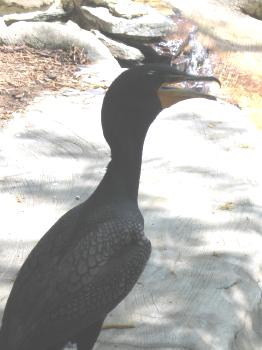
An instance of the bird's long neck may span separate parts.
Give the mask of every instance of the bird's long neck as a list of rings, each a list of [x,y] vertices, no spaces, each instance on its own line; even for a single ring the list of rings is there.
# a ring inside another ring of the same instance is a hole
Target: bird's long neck
[[[128,200],[137,203],[140,176],[141,170],[142,156],[144,137],[142,139],[134,141],[130,135],[123,142],[121,146],[111,149],[112,154],[112,158],[108,165],[106,173],[96,191],[96,196],[103,197],[104,200]]]

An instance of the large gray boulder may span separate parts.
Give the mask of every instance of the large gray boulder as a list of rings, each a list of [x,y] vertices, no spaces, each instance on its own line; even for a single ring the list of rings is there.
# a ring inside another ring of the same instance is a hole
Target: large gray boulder
[[[8,27],[4,27],[3,22],[1,26],[4,33],[3,38],[0,34],[0,45],[1,43],[1,38],[3,44],[21,45],[25,44],[31,47],[49,49],[68,49],[73,46],[84,49],[91,61],[106,61],[115,66],[119,66],[107,47],[101,43],[99,39],[97,39],[95,35],[88,31],[79,28],[76,24],[66,25],[58,23],[38,22],[16,22]]]
[[[144,161],[140,185],[140,203],[145,219],[145,230],[152,243],[152,255],[142,276],[130,294],[106,319],[105,326],[110,328],[101,332],[96,348],[100,350],[116,350],[121,343],[121,350],[140,349],[183,350],[262,350],[262,304],[261,300],[262,260],[261,250],[262,242],[262,177],[260,163],[262,149],[261,136],[252,126],[242,111],[235,107],[213,101],[195,99],[182,102],[160,114],[152,125],[146,139],[143,157]],[[40,96],[22,115],[18,114],[0,133],[1,155],[0,207],[4,208],[4,213],[1,217],[0,292],[0,318],[16,273],[31,249],[52,224],[65,212],[89,196],[103,176],[110,154],[102,133],[100,122],[100,110],[104,94],[94,93],[88,91],[76,92],[67,95],[59,93]]]
[[[100,30],[105,33],[119,36],[123,38],[130,39],[141,40],[145,41],[163,37],[175,29],[175,25],[172,20],[171,20],[152,9],[145,15],[133,18],[133,20],[115,16],[110,13],[109,9],[104,7],[96,7],[81,6],[82,18],[82,26],[88,29],[93,28]]]

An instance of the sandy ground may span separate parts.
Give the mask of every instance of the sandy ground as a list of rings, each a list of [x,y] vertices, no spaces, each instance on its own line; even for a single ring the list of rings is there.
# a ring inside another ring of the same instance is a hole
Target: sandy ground
[[[180,103],[161,113],[150,129],[145,145],[139,200],[145,219],[146,233],[152,242],[153,252],[145,271],[132,292],[108,317],[104,324],[111,328],[102,331],[94,349],[113,349],[130,350],[136,348],[160,349],[229,350],[260,350],[262,346],[261,324],[262,320],[261,289],[262,258],[261,254],[262,238],[261,216],[262,212],[262,177],[260,163],[262,147],[260,135],[250,123],[246,115],[237,108],[226,104],[198,99]],[[100,111],[104,90],[99,88],[87,92],[69,89],[58,92],[46,93],[35,99],[22,114],[16,115],[0,132],[1,151],[0,156],[1,169],[0,186],[1,227],[0,240],[0,316],[3,311],[12,283],[20,266],[35,243],[63,213],[88,197],[103,175],[109,158],[109,150],[103,138],[100,123]]]

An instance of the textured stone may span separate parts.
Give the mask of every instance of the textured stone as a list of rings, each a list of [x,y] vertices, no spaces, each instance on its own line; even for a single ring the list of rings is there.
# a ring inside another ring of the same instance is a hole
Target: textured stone
[[[87,3],[92,4],[99,6],[107,7],[113,15],[121,17],[130,19],[131,18],[137,17],[148,14],[151,8],[147,6],[142,4],[134,3],[133,1],[127,0],[108,0],[110,1],[102,0],[92,0]]]
[[[5,44],[5,39],[10,41],[6,43],[18,45],[25,44],[35,48],[62,49],[67,49],[73,46],[83,48],[88,54],[91,61],[96,61],[105,60],[109,62],[113,65],[118,65],[117,61],[112,56],[108,48],[99,41],[94,34],[85,30],[79,28],[76,24],[72,25],[65,25],[57,23],[37,22],[16,22],[5,29],[5,37],[1,39]]]
[[[141,51],[131,46],[124,44],[120,42],[107,37],[98,31],[94,30],[92,31],[101,42],[106,46],[107,46],[114,57],[120,60],[127,61],[141,61],[145,58]]]
[[[112,34],[120,36],[128,39],[132,38],[144,40],[148,40],[161,37],[166,35],[175,29],[175,24],[170,20],[156,11],[152,9],[149,14],[142,16],[134,18],[131,20],[114,16],[110,12],[107,8],[101,7],[94,8],[92,7],[82,6],[81,9],[85,21],[86,22],[82,24],[88,28],[93,27],[102,31],[103,32]]]
[[[3,19],[7,25],[9,25],[16,22],[23,21],[35,22],[46,21],[44,22],[60,21],[66,18],[67,14],[62,7],[55,7],[51,6],[48,10],[44,11],[37,11],[21,13],[16,13],[5,15],[4,14]]]
[[[30,8],[40,8],[51,4],[56,0],[2,0],[0,1],[0,5],[2,5],[7,7],[11,7],[11,6],[19,8],[19,7],[22,8],[26,9]]]
[[[121,350],[139,349],[254,350],[262,350],[261,265],[262,226],[261,219],[262,200],[261,195],[262,177],[260,163],[262,149],[261,136],[252,126],[242,111],[230,105],[196,99],[182,102],[160,114],[150,128],[145,144],[143,169],[140,185],[140,205],[145,217],[145,229],[153,244],[152,256],[139,282],[128,296],[106,319],[104,327],[120,328],[100,333],[98,347],[102,350],[113,350],[121,343]],[[100,122],[100,110],[103,96],[81,91],[71,96],[63,96],[59,93],[42,95],[22,115],[17,115],[1,133],[1,189],[0,204],[5,210],[1,218],[0,291],[0,311],[1,315],[14,278],[25,257],[47,229],[66,211],[76,204],[74,197],[78,193],[84,201],[93,191],[103,176],[110,154],[103,138]],[[234,202],[234,209],[220,210],[219,205],[228,201]],[[18,194],[24,194],[24,202],[18,203],[14,197]],[[241,148],[240,144],[249,144],[251,148]]]
[[[35,11],[36,7],[34,8],[22,8],[14,6],[9,8],[8,6],[8,11],[3,7],[2,9],[3,17],[7,25],[11,24],[18,21],[45,21],[49,22],[56,21],[63,21],[71,15],[74,9],[78,7],[80,0],[55,0],[48,8],[43,10]],[[1,5],[0,8],[1,11]]]
[[[242,10],[245,13],[256,18],[261,19],[262,19],[262,0],[251,0],[253,1],[247,0],[235,0],[236,2],[236,6]]]
[[[31,0],[17,0],[13,1],[5,0],[0,0],[0,14],[6,15],[9,14],[15,14],[33,11],[39,10],[44,11],[49,7],[52,12],[55,9],[63,9],[67,13],[72,12],[75,7],[80,6],[81,0],[35,0],[37,1]]]

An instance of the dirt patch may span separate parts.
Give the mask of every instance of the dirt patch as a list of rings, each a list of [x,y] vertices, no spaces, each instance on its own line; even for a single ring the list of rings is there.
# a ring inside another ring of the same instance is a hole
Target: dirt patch
[[[39,50],[23,46],[0,46],[0,123],[10,118],[14,112],[24,109],[32,100],[36,96],[42,91],[56,91],[64,87],[75,88],[82,90],[89,86],[81,80],[81,78],[76,76],[76,72],[79,64],[89,64],[89,60],[87,56],[82,50],[72,47],[69,51],[57,50]]]

